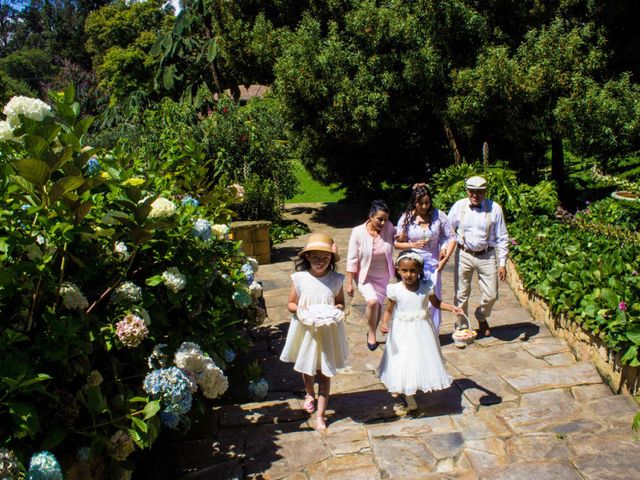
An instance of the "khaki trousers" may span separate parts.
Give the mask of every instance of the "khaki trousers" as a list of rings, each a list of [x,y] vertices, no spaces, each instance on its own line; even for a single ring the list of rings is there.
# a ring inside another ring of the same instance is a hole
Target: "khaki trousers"
[[[454,301],[455,305],[461,307],[467,315],[468,309],[468,302],[471,290],[471,283],[474,270],[478,275],[478,279],[481,296],[481,301],[474,313],[475,317],[479,322],[486,321],[490,315],[493,306],[498,298],[498,270],[497,259],[495,249],[490,249],[484,254],[480,256],[474,256],[464,251],[457,247],[455,255],[454,288]],[[462,317],[458,317],[456,325],[460,326],[466,323]]]

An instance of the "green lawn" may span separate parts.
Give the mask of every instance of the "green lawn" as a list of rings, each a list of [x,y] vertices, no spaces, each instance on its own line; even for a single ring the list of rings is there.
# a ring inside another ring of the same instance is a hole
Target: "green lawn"
[[[301,163],[295,161],[295,175],[299,182],[301,192],[286,203],[299,203],[322,202],[336,202],[345,198],[344,190],[333,191],[331,186],[324,186],[312,179]]]

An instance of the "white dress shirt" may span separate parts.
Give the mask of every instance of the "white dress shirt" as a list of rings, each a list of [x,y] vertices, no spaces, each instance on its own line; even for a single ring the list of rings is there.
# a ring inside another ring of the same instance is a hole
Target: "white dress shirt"
[[[500,205],[488,199],[484,200],[479,208],[470,208],[470,201],[467,197],[456,202],[450,210],[448,217],[452,227],[456,233],[456,241],[472,251],[482,251],[488,248],[496,247],[500,266],[506,266],[509,239],[502,209]]]

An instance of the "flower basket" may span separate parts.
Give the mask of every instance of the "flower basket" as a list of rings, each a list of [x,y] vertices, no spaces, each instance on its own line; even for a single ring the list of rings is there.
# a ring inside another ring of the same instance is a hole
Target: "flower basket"
[[[472,344],[477,336],[477,332],[470,328],[470,323],[468,317],[464,316],[466,323],[466,327],[461,328],[457,327],[456,328],[452,335],[452,338],[455,346],[459,348],[464,348],[468,345]]]
[[[298,320],[303,324],[317,328],[335,325],[344,320],[344,312],[333,305],[325,304],[315,304],[304,307],[298,309],[297,316]]]

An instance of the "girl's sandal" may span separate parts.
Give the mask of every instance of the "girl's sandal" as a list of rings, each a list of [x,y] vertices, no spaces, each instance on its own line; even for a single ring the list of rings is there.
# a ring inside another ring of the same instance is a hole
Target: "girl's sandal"
[[[311,395],[306,394],[308,395],[305,395],[305,399],[303,405],[304,410],[309,414],[313,414],[315,410],[315,406],[314,401],[315,403],[315,398]]]

